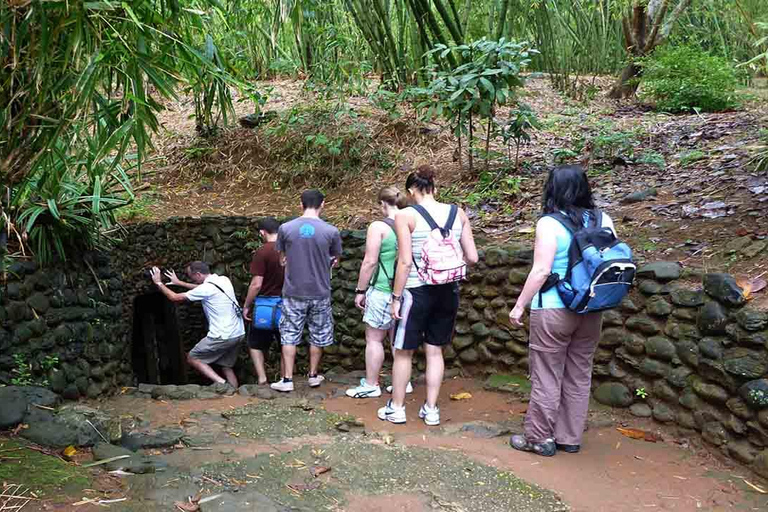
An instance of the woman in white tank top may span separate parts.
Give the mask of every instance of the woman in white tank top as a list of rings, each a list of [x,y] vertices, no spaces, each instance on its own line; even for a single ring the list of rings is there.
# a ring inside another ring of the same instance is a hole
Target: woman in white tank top
[[[439,425],[440,417],[437,402],[444,371],[443,347],[451,342],[459,303],[459,290],[457,281],[434,284],[427,283],[418,269],[425,270],[421,260],[423,246],[433,230],[428,219],[436,226],[443,229],[443,239],[451,242],[456,251],[450,252],[455,259],[462,260],[460,274],[465,266],[476,264],[478,257],[469,221],[464,211],[455,206],[437,202],[434,197],[435,187],[435,170],[429,166],[422,166],[407,177],[406,188],[410,199],[415,206],[402,210],[396,215],[395,224],[398,246],[398,260],[392,296],[392,313],[397,322],[394,344],[393,386],[392,399],[377,412],[380,419],[400,424],[406,422],[405,405],[406,386],[410,380],[413,354],[423,343],[425,350],[427,366],[426,372],[427,398],[418,415],[428,426]]]

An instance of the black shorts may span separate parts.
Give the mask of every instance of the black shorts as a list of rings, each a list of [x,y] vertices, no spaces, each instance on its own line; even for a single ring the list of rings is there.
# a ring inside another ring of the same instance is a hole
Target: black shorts
[[[268,352],[271,344],[276,340],[279,347],[280,343],[280,334],[279,330],[275,330],[257,329],[251,326],[248,335],[248,345],[250,349],[259,350],[263,352]]]
[[[393,345],[396,349],[415,350],[424,342],[430,345],[443,346],[449,344],[452,338],[459,305],[459,287],[457,282],[441,285],[426,285],[405,290],[403,294],[401,309],[402,318],[397,324]]]

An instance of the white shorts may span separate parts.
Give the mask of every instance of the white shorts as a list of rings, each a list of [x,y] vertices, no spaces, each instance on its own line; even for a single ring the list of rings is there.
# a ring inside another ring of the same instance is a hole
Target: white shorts
[[[382,330],[389,330],[393,325],[393,320],[391,314],[392,293],[381,291],[370,287],[366,293],[366,302],[363,320],[365,324],[375,329]]]

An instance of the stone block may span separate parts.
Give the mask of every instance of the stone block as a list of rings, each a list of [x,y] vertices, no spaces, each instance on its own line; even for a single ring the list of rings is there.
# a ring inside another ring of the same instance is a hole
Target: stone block
[[[657,402],[653,408],[653,418],[657,421],[664,423],[674,422],[676,415],[674,410],[668,405],[663,402]]]
[[[680,388],[684,388],[688,383],[689,376],[693,374],[693,370],[686,366],[679,366],[671,370],[667,376],[667,381],[673,386]]]
[[[740,347],[738,348],[730,349],[723,355],[723,367],[729,373],[737,377],[744,379],[756,379],[761,377],[768,372],[768,363],[765,352],[759,352]]]
[[[720,446],[728,442],[728,435],[726,429],[720,422],[713,421],[705,423],[702,429],[702,436],[704,440],[716,446]]]
[[[647,335],[653,335],[659,333],[660,329],[656,322],[647,316],[643,315],[636,315],[638,316],[633,316],[628,319],[625,324],[626,328],[633,331],[637,331]]]
[[[760,379],[756,379],[746,383],[739,388],[739,394],[749,407],[756,410],[761,410],[768,407],[768,378],[764,378]]]
[[[666,361],[671,361],[676,354],[676,349],[674,344],[667,338],[660,336],[655,336],[647,339],[645,343],[645,350],[646,354],[652,357]]]
[[[717,404],[725,404],[729,398],[728,392],[722,387],[715,384],[707,383],[700,379],[694,379],[692,385],[695,392],[706,401]]]
[[[732,413],[738,417],[743,420],[748,420],[754,417],[754,413],[749,407],[741,398],[737,397],[732,397],[726,402],[726,406]]]
[[[747,331],[759,331],[765,328],[768,324],[768,313],[747,307],[739,310],[735,317],[736,320],[741,327]]]
[[[646,311],[649,315],[657,317],[665,317],[670,315],[672,311],[672,307],[663,297],[659,296],[654,296],[649,299],[646,303]]]
[[[652,377],[666,377],[670,370],[669,366],[661,362],[654,359],[649,358],[645,358],[642,362],[639,369],[640,373],[647,376]]]
[[[681,266],[676,262],[658,261],[641,266],[637,271],[638,277],[645,277],[657,280],[657,281],[666,282],[679,279],[681,275]]]
[[[728,316],[724,307],[719,302],[710,301],[700,308],[697,320],[697,324],[702,333],[707,334],[724,334],[726,326],[728,322]]]
[[[633,397],[631,392],[627,386],[621,383],[613,382],[605,382],[598,386],[593,393],[595,400],[604,405],[622,408],[629,407],[633,401]]]
[[[718,359],[722,358],[724,351],[722,340],[718,338],[706,337],[701,340],[698,344],[699,352],[702,356],[712,359]]]
[[[735,278],[729,274],[719,273],[711,273],[704,276],[704,289],[707,294],[723,304],[730,306],[739,306],[744,304],[746,300],[741,289],[736,282]]]

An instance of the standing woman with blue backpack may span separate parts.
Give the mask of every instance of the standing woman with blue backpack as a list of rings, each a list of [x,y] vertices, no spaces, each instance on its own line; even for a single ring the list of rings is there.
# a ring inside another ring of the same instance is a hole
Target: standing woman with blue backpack
[[[379,192],[378,199],[383,218],[371,223],[367,230],[365,252],[358,279],[355,300],[356,307],[364,311],[363,318],[365,325],[366,350],[365,354],[366,376],[360,380],[359,385],[346,390],[347,396],[354,398],[373,398],[380,397],[382,393],[379,383],[379,375],[385,355],[383,342],[389,333],[391,341],[394,324],[390,308],[397,253],[397,239],[394,228],[395,215],[408,205],[405,196],[397,187],[386,187]],[[413,392],[409,382],[408,389]]]
[[[579,452],[588,412],[593,356],[601,334],[601,311],[617,306],[629,290],[634,278],[635,269],[629,247],[617,239],[611,217],[596,209],[586,174],[580,166],[567,165],[552,169],[545,185],[543,196],[543,215],[536,227],[533,265],[522,291],[509,315],[512,325],[522,327],[525,308],[530,304],[529,368],[532,390],[524,425],[524,434],[511,436],[510,443],[513,448],[551,457],[559,450],[569,453]]]
[[[466,275],[467,266],[479,261],[468,216],[457,206],[438,202],[435,198],[435,170],[430,166],[421,166],[406,179],[406,189],[412,206],[396,214],[395,225],[398,247],[397,262],[391,307],[392,315],[398,322],[395,332],[392,399],[378,411],[378,418],[397,424],[406,423],[405,400],[407,386],[410,380],[413,354],[423,344],[426,357],[426,377],[427,397],[419,412],[419,417],[429,426],[440,425],[440,413],[437,402],[444,372],[443,347],[451,343],[459,304],[459,283]]]

